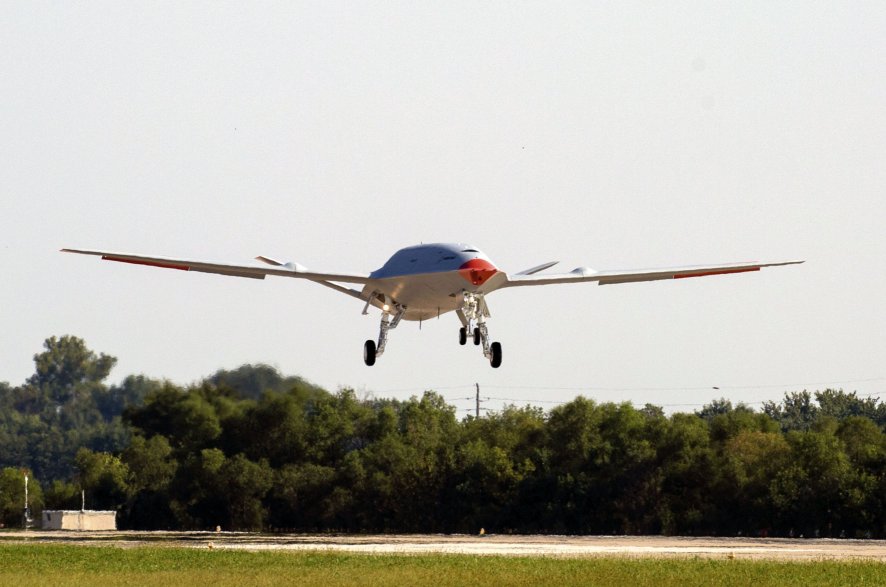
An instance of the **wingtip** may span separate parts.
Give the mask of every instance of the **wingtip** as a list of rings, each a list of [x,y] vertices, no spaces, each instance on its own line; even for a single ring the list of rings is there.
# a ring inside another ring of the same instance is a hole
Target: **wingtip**
[[[763,263],[759,266],[764,267],[771,267],[784,266],[796,264],[802,264],[806,262],[806,260],[785,260],[787,261],[782,261],[767,263]]]

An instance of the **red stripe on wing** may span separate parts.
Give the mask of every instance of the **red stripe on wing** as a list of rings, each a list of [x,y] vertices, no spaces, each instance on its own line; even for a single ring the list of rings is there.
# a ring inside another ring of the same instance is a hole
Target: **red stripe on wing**
[[[185,265],[140,260],[136,260],[106,255],[101,257],[104,260],[120,262],[155,267],[188,271],[189,267]]]
[[[675,274],[673,278],[678,279],[709,276],[718,275],[739,273],[748,272],[759,271],[761,267],[751,267],[749,268],[730,269],[698,273],[691,273]]]

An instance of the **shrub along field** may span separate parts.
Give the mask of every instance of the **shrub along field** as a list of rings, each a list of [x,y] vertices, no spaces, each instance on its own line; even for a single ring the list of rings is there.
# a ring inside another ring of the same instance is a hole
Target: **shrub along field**
[[[46,545],[2,545],[0,549],[0,584],[22,586],[65,585],[113,587],[132,586],[210,585],[217,587],[252,585],[319,585],[326,587],[345,585],[436,585],[493,585],[498,586],[563,585],[647,586],[662,587],[691,585],[776,587],[842,585],[883,585],[886,581],[886,567],[883,563],[829,561],[789,562],[707,559],[679,559],[508,557],[453,555],[371,555],[316,552],[244,552],[144,546],[129,548]]]

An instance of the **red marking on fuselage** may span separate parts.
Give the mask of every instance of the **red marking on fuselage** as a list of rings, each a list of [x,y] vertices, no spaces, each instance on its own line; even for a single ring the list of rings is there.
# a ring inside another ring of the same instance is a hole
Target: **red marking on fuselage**
[[[752,267],[750,268],[745,268],[724,270],[689,274],[678,274],[673,277],[676,279],[710,276],[726,274],[730,274],[748,272],[759,271],[761,267]]]
[[[482,285],[498,271],[492,263],[482,259],[476,258],[466,262],[459,267],[458,272],[467,281],[476,286]]]
[[[106,256],[102,256],[102,259],[112,261],[148,266],[155,267],[172,269],[188,271],[189,269],[188,265],[183,265],[168,263],[162,263],[150,261],[135,260],[110,256]]]

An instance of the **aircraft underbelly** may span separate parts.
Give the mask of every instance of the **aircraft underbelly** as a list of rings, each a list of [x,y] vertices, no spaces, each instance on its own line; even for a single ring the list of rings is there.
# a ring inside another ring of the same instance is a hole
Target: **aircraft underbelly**
[[[460,303],[457,295],[465,290],[474,290],[459,273],[447,271],[445,272],[398,276],[378,280],[367,286],[364,291],[374,289],[407,308],[403,320],[426,320],[457,309]]]

